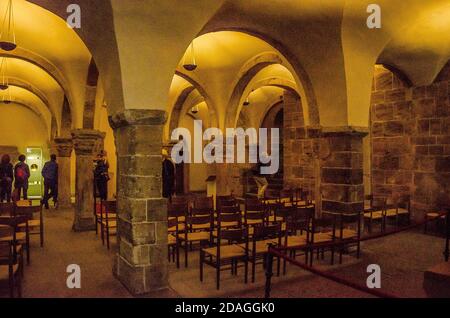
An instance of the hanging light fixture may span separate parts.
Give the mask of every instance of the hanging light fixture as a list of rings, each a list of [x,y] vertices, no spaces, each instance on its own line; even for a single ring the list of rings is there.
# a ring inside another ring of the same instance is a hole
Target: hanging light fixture
[[[6,51],[12,51],[17,47],[15,33],[15,28],[14,15],[13,4],[12,0],[8,0],[8,2],[5,13],[2,25],[2,30],[0,34],[0,48]]]
[[[183,65],[184,69],[185,69],[188,71],[194,71],[197,67],[195,55],[194,42],[195,41],[192,41],[190,47],[190,54],[187,54],[185,55]],[[190,55],[190,60],[189,60],[186,58]]]
[[[199,107],[200,106],[196,105],[191,108],[191,112],[194,114],[198,113],[199,109]]]
[[[10,104],[12,101],[11,93],[9,89],[6,94],[5,92],[2,96],[2,98],[1,102],[5,104]]]
[[[4,90],[8,89],[9,85],[9,84],[7,76],[7,59],[4,57],[3,56],[0,66],[0,74],[1,78],[0,85],[0,90]]]
[[[247,97],[243,104],[245,106],[249,106],[250,105],[250,101],[249,97],[251,93],[253,93],[254,90],[251,91],[251,92]]]

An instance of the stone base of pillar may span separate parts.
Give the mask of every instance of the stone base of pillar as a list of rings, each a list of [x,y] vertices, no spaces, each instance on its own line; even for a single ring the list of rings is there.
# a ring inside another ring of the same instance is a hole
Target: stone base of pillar
[[[161,265],[157,266],[145,265],[134,265],[130,263],[118,254],[117,254],[113,269],[113,274],[127,289],[132,295],[140,295],[158,292],[163,292],[169,290],[167,270],[162,268]]]
[[[72,227],[73,231],[77,232],[94,231],[96,226],[94,218],[92,217],[86,218],[88,217],[85,217],[81,218],[77,218],[74,223]]]

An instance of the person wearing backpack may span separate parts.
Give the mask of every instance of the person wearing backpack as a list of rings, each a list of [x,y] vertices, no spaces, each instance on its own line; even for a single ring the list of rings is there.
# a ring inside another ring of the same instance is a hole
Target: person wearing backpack
[[[13,165],[10,162],[10,155],[6,154],[2,156],[0,166],[0,202],[4,202],[5,199],[8,204],[11,200],[12,183],[14,175],[13,169]]]
[[[46,209],[50,209],[49,208],[48,202],[50,198],[53,198],[54,206],[57,207],[58,195],[58,165],[56,161],[57,158],[55,154],[51,154],[51,161],[46,162],[41,172],[44,179],[44,196],[42,202]]]
[[[28,199],[27,193],[28,187],[28,180],[30,176],[30,171],[29,166],[25,163],[26,157],[22,154],[18,157],[19,161],[16,165],[14,169],[14,176],[15,180],[14,184],[15,190],[15,200],[20,200],[21,192],[23,193],[23,199],[26,200]]]

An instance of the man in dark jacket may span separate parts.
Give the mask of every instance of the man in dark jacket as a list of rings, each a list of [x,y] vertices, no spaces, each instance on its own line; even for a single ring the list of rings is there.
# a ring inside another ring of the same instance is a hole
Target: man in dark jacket
[[[7,202],[9,203],[11,200],[12,183],[14,175],[12,163],[11,165],[10,160],[10,156],[6,154],[2,156],[2,157],[0,165],[0,202],[2,202],[6,199]]]
[[[56,161],[56,155],[52,154],[50,161],[46,162],[42,170],[42,175],[44,179],[44,197],[42,201],[46,209],[50,209],[49,208],[48,202],[50,198],[53,198],[54,205],[57,206],[58,194],[58,165]]]
[[[23,199],[26,200],[28,199],[27,195],[28,185],[28,180],[30,176],[30,172],[29,167],[25,162],[26,158],[25,155],[21,154],[18,159],[19,159],[19,163],[16,164],[14,170],[14,175],[15,183],[14,181],[15,193],[15,200],[20,200],[21,192],[23,192]]]

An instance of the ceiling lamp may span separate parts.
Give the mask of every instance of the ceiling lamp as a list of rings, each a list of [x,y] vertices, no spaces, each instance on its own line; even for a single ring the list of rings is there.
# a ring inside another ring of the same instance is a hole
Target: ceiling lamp
[[[249,106],[250,104],[249,97],[247,97],[243,104],[245,106]]]
[[[0,86],[0,90],[4,90],[8,89],[9,85],[7,75],[6,77],[7,69],[7,61],[5,57],[3,57],[0,66],[0,73],[1,77]]]
[[[249,95],[248,95],[243,104],[245,106],[249,106],[250,104],[250,100],[249,98],[250,94],[254,92],[254,91],[253,89]]]
[[[5,104],[10,104],[13,100],[11,96],[11,90],[9,89],[8,88],[7,92],[3,93],[2,96],[1,102]]]
[[[6,9],[4,17],[2,26],[2,30],[0,34],[0,48],[6,51],[12,51],[17,47],[15,33],[14,12],[13,8],[13,4],[12,0],[9,0]]]
[[[187,70],[188,71],[194,71],[197,67],[195,56],[194,43],[194,41],[192,41],[190,47],[190,54],[187,55],[190,55],[190,60],[188,60],[186,56],[185,56],[183,64],[183,68]]]
[[[197,114],[199,111],[199,107],[200,106],[196,105],[191,108],[191,112],[194,114]]]

